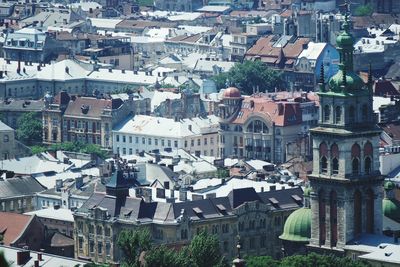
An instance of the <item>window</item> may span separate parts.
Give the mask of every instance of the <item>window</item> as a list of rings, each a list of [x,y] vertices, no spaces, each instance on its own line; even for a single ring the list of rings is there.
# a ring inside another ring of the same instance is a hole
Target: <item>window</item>
[[[132,143],[132,136],[129,136],[129,143]]]
[[[327,167],[328,169],[327,162],[327,158],[324,156],[322,156],[320,160],[320,172],[323,173],[327,173]]]
[[[209,139],[205,138],[204,139],[204,145],[207,145],[207,140]]]
[[[260,240],[260,246],[261,248],[265,248],[266,246],[265,237],[264,239],[261,235]]]
[[[145,138],[143,136],[142,140],[142,144],[145,144]]]
[[[188,144],[187,140],[185,140],[184,143],[184,147],[186,148]]]
[[[178,146],[178,141],[176,139],[174,142],[174,147],[177,148]]]
[[[337,106],[335,112],[335,123],[337,124],[341,123],[342,110],[340,106]]]
[[[187,239],[188,238],[188,234],[187,229],[182,229],[181,232],[181,239]]]
[[[109,237],[111,235],[111,231],[110,227],[105,227],[105,236]]]
[[[133,149],[131,148],[129,148],[129,155],[132,155],[133,153]]]
[[[200,146],[201,144],[201,140],[199,139],[197,139],[197,146]]]
[[[150,138],[148,138],[148,145],[151,145],[152,143],[152,139]]]
[[[155,141],[155,146],[158,146],[158,139],[153,140]]]
[[[3,140],[3,142],[9,142],[9,136],[8,135],[4,135]]]
[[[102,250],[103,246],[102,242],[98,242],[98,252],[97,250],[98,254],[102,254],[103,253]]]
[[[324,110],[324,112],[323,117],[325,122],[329,121],[330,119],[330,107],[329,105],[325,105]]]
[[[164,148],[165,144],[164,139],[161,139],[161,146],[163,146]]]
[[[355,120],[355,108],[352,106],[350,106],[349,111],[349,123],[353,123]]]
[[[239,227],[239,231],[243,231],[244,229],[244,222],[239,222],[238,229]]]
[[[371,166],[372,166],[371,161],[371,159],[368,155],[365,159],[364,168],[366,169],[364,170],[365,174],[370,174],[372,169]]]
[[[210,144],[214,144],[214,138],[212,136],[210,139]]]
[[[79,250],[82,250],[83,248],[83,238],[81,237],[80,236],[78,240],[80,241],[78,241],[79,245]]]
[[[111,247],[110,243],[106,243],[106,256],[110,256]]]
[[[116,142],[119,142],[120,138],[119,139],[119,135],[116,135]]]
[[[122,142],[125,143],[126,141],[126,136],[124,136],[126,135],[122,136]]]
[[[139,142],[139,137],[135,137],[135,143],[138,144]]]
[[[336,175],[337,173],[338,175],[339,169],[339,163],[337,158],[334,158],[332,161],[332,174]]]
[[[168,147],[171,147],[171,140],[167,140]]]
[[[229,231],[229,224],[223,224],[222,227],[222,233],[228,233]]]
[[[89,233],[93,234],[94,232],[94,226],[93,225],[89,225]]]
[[[89,249],[90,253],[94,253],[94,242],[92,239],[89,243]]]
[[[126,148],[123,148],[122,150],[122,154],[125,155],[126,155]]]
[[[98,235],[102,235],[103,231],[102,232],[102,227],[101,226],[97,226],[96,229],[96,234]]]

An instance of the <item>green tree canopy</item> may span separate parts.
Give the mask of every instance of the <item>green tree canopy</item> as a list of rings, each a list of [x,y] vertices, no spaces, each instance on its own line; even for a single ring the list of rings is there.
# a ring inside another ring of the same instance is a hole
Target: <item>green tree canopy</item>
[[[223,258],[221,253],[218,238],[214,235],[209,235],[202,231],[201,233],[195,236],[192,240],[189,247],[190,254],[194,262],[196,267],[224,266],[226,265]]]
[[[117,243],[123,252],[124,256],[124,261],[123,266],[135,267],[139,266],[139,257],[142,252],[150,250],[151,246],[151,236],[150,232],[146,229],[139,230],[124,230],[119,234],[118,238]]]
[[[19,118],[17,122],[18,123],[18,127],[16,130],[16,134],[18,139],[22,142],[29,145],[40,143],[41,143],[42,139],[42,122],[36,118],[36,113],[32,112],[28,112],[30,113],[26,113]]]
[[[246,267],[264,267],[268,266],[272,267],[277,266],[279,265],[279,261],[273,259],[272,257],[268,256],[251,256],[249,257],[245,257],[246,263]]]
[[[254,90],[258,89],[263,92],[268,91],[273,91],[277,88],[281,88],[283,83],[281,77],[280,73],[266,66],[260,61],[245,61],[242,63],[238,63],[233,66],[228,72],[217,75],[213,77],[214,82],[215,82],[218,89],[226,88],[228,84],[236,87],[246,94],[252,94]]]
[[[10,266],[4,255],[4,252],[2,251],[0,251],[0,266],[3,267],[3,266],[6,267]]]
[[[32,145],[31,150],[33,154],[38,154],[47,151],[55,151],[59,150],[72,152],[76,152],[90,154],[94,154],[103,159],[107,158],[109,154],[98,145],[94,144],[86,144],[79,142],[63,142],[65,143],[54,144],[50,146],[47,147],[43,146],[33,146]]]
[[[338,267],[336,266],[345,267],[367,267],[371,265],[366,262],[358,260],[354,261],[348,258],[342,258],[331,255],[322,255],[314,253],[311,253],[306,255],[296,255],[283,258],[280,263],[278,267],[313,267],[317,266],[322,267]]]
[[[365,5],[362,5],[356,8],[355,13],[353,13],[357,16],[371,16],[373,12],[374,11],[372,6],[369,4]]]

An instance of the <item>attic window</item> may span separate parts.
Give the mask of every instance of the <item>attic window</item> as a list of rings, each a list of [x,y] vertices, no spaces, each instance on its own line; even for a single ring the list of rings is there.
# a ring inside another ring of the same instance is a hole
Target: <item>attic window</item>
[[[297,202],[302,202],[302,198],[297,195],[292,195],[291,197]]]
[[[278,205],[279,203],[279,201],[274,198],[269,198],[269,201],[274,205]]]
[[[193,210],[196,214],[197,215],[202,215],[202,213],[203,213],[201,209],[197,207],[193,208]]]
[[[226,210],[227,209],[223,206],[225,205],[220,204],[218,204],[216,205],[220,212],[225,212]]]
[[[83,114],[87,114],[89,110],[89,106],[87,105],[82,105],[81,108],[81,110]]]

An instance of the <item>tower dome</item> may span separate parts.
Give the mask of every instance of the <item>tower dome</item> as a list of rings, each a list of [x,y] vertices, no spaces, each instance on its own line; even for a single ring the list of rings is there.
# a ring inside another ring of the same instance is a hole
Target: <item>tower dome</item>
[[[297,242],[309,242],[311,235],[311,218],[312,214],[311,209],[307,207],[304,207],[297,210],[290,214],[286,221],[284,225],[284,229],[283,234],[279,236],[280,239],[288,241]]]
[[[240,98],[241,96],[240,90],[238,88],[234,87],[230,87],[226,89],[225,89],[223,93],[223,98]]]
[[[382,209],[383,207],[383,215],[395,221],[400,223],[400,203],[398,200],[394,199],[385,198],[384,197],[382,205],[383,204]]]

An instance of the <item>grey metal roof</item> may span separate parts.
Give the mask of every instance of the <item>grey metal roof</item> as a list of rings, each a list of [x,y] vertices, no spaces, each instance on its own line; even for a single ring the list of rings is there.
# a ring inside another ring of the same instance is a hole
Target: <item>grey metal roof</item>
[[[29,111],[36,112],[41,112],[41,111],[44,106],[44,101],[42,100],[9,100],[11,99],[7,100],[0,101],[0,111],[14,111],[31,112]]]
[[[193,220],[197,220],[215,218],[234,215],[232,210],[246,202],[258,201],[263,203],[270,204],[273,210],[281,210],[298,208],[302,206],[302,196],[303,192],[301,187],[287,189],[258,193],[255,192],[254,188],[249,188],[235,189],[226,197],[213,198],[174,203],[152,202],[148,203],[141,199],[133,198],[119,199],[115,197],[98,193],[94,193],[83,205],[77,212],[87,212],[91,209],[97,207],[107,209],[111,217],[126,220],[134,221],[139,220],[146,221],[150,220],[166,222],[174,222],[183,212]],[[271,203],[270,199],[274,199],[274,204]]]
[[[13,131],[13,129],[1,121],[0,122],[0,131]]]
[[[41,192],[46,189],[45,188],[33,178],[29,176],[25,176],[27,177],[2,179],[0,181],[0,199],[3,198],[15,197],[25,195],[32,195],[35,193]]]

